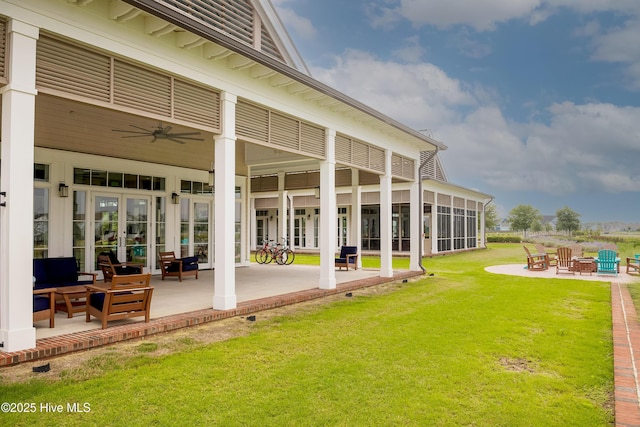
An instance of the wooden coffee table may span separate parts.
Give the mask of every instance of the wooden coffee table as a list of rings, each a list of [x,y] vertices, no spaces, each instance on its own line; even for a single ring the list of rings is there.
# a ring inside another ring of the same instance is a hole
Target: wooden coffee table
[[[74,313],[82,312],[86,311],[86,285],[78,285],[76,286],[69,286],[56,288],[56,296],[63,298],[63,302],[59,302],[56,297],[56,311],[62,311],[68,313],[68,318],[72,318]],[[107,283],[105,284],[91,284],[94,286],[104,286],[107,290],[111,284]]]

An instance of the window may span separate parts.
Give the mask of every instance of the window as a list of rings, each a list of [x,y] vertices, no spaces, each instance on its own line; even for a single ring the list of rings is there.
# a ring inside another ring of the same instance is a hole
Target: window
[[[438,217],[437,215],[438,239],[438,252],[449,251],[451,250],[451,208],[446,206],[438,206],[437,209]]]
[[[454,250],[464,249],[465,245],[465,210],[458,208],[454,208],[454,236]]]
[[[476,211],[471,210],[467,210],[467,248],[473,248],[477,247],[477,220]]]
[[[152,191],[165,191],[165,178],[142,175],[130,174],[119,172],[96,170],[80,168],[74,168],[74,184],[87,185],[102,187],[121,188],[136,189]]]
[[[34,231],[34,258],[45,258],[48,256],[49,204],[49,188],[34,188]]]

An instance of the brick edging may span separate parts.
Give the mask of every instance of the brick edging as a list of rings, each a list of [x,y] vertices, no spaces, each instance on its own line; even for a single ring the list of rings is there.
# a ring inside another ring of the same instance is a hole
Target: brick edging
[[[613,342],[614,366],[615,425],[622,427],[640,427],[640,393],[638,371],[640,367],[640,325],[638,325],[636,310],[627,287],[625,284],[614,282],[611,286],[611,291]]]
[[[0,368],[21,363],[54,357],[73,352],[85,350],[128,340],[140,338],[160,333],[167,332],[211,322],[312,300],[350,291],[423,275],[423,272],[400,272],[389,278],[375,277],[339,284],[333,289],[312,289],[285,294],[267,297],[239,303],[236,308],[228,310],[207,309],[173,315],[152,319],[149,323],[139,322],[99,329],[72,333],[53,337],[38,339],[35,348],[20,351],[0,353]]]

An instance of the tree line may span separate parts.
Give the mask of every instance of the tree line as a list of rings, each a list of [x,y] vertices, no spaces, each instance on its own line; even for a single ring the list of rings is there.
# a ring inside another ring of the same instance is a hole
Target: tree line
[[[543,216],[539,210],[530,205],[518,205],[509,212],[507,219],[509,222],[512,230],[525,232],[530,231],[534,232],[545,231],[551,231],[551,224],[543,224]],[[581,226],[580,219],[581,215],[568,207],[566,206],[556,211],[556,220],[555,231],[566,231],[570,233],[580,230]],[[485,226],[487,230],[495,229],[500,222],[495,205],[488,205],[485,211]]]

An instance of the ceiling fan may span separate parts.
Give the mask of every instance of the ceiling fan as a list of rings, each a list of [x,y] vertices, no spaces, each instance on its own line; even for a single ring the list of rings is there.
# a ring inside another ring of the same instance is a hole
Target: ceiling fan
[[[131,135],[125,135],[121,138],[133,138],[153,136],[151,142],[155,142],[156,140],[163,139],[183,144],[188,140],[199,141],[203,141],[203,138],[195,137],[193,135],[200,135],[200,132],[171,133],[172,126],[163,126],[161,121],[156,128],[148,129],[134,125],[129,125],[132,127],[139,130],[124,130],[114,129],[112,131],[129,133]]]

